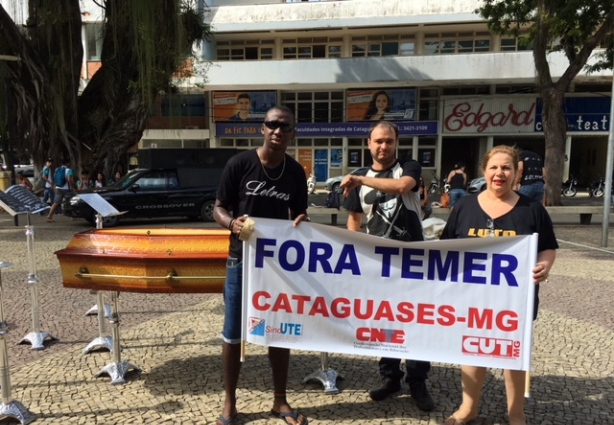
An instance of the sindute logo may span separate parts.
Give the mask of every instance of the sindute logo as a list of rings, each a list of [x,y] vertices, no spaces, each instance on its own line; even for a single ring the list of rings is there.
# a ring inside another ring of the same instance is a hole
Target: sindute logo
[[[265,333],[265,331],[266,323],[264,319],[254,317],[250,317],[249,322],[249,333],[252,335],[264,337]]]

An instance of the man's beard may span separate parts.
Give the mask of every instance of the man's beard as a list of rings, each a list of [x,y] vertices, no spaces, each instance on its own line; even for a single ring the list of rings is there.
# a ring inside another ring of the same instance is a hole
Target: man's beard
[[[371,156],[372,156],[373,161],[385,167],[392,165],[396,160],[396,157],[393,155],[385,159],[379,160],[376,156],[372,154]]]

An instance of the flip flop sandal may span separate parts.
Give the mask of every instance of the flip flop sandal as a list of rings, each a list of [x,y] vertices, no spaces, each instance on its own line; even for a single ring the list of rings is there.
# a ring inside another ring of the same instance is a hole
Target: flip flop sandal
[[[235,415],[229,418],[225,418],[224,416],[220,415],[217,420],[223,425],[229,425],[233,424],[236,420],[237,419],[237,415],[235,413]]]
[[[446,419],[445,424],[446,425],[468,425],[473,419],[464,420],[460,420],[458,419],[453,415],[452,415]]]
[[[305,416],[301,414],[296,410],[289,412],[282,413],[271,410],[271,415],[272,415],[282,420],[289,425],[295,425],[289,422],[287,418],[293,418],[297,425],[308,425],[308,420]],[[303,420],[302,422],[300,421],[301,417]]]

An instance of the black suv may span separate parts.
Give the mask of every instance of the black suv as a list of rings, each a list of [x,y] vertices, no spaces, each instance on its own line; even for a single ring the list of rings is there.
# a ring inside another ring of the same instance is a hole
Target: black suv
[[[192,168],[176,168],[174,169],[136,169],[131,171],[110,187],[95,189],[88,192],[97,193],[118,210],[126,213],[120,216],[108,217],[104,219],[105,228],[117,225],[122,218],[152,218],[184,216],[194,219],[200,217],[205,221],[213,221],[213,209],[216,197],[218,178],[211,176],[207,170]],[[70,192],[63,199],[62,206],[63,214],[68,217],[83,218],[94,225],[96,212],[74,192]],[[207,181],[215,182],[214,186],[207,185]]]

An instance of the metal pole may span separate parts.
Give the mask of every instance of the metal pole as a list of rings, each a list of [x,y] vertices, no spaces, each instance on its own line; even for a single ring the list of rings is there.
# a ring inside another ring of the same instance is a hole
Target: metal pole
[[[22,424],[28,424],[36,418],[26,409],[24,405],[17,401],[11,399],[11,392],[10,373],[6,341],[6,337],[8,332],[8,328],[4,318],[1,276],[0,274],[0,381],[2,402],[0,404],[0,417],[8,416],[16,419]],[[11,266],[11,263],[0,262],[0,269]]]
[[[111,337],[106,335],[105,317],[111,317],[110,308],[109,309],[109,314],[105,314],[107,305],[104,302],[103,291],[97,291],[97,304],[88,311],[86,315],[95,310],[97,313],[99,336],[87,345],[82,351],[83,355],[88,353],[97,347],[105,348],[112,352],[113,350],[113,342]],[[103,229],[103,219],[100,214],[96,214],[96,229]]]
[[[613,125],[614,117],[614,71],[613,74],[610,113],[609,126],[610,124],[606,161],[605,184],[605,189],[603,211],[602,235],[601,246],[606,248],[608,245],[609,221],[610,208],[612,189],[612,185],[614,153],[614,123]]]
[[[44,349],[44,342],[47,338],[56,339],[46,332],[40,331],[39,280],[36,274],[36,269],[34,251],[34,226],[28,224],[26,227],[27,251],[29,270],[27,282],[30,287],[32,303],[32,332],[28,333],[19,343],[30,342],[32,350],[40,350]],[[29,221],[29,213],[28,215],[28,223]]]
[[[111,293],[112,307],[112,313],[110,321],[112,328],[113,351],[112,355],[114,363],[119,364],[121,363],[120,341],[119,332],[120,319],[118,311],[118,301],[119,293],[115,291]]]
[[[112,310],[110,322],[112,327],[112,362],[103,367],[96,375],[97,377],[103,374],[107,374],[111,377],[111,385],[122,384],[126,383],[125,378],[125,374],[130,370],[134,370],[139,371],[139,368],[127,362],[121,360],[120,334],[119,331],[120,319],[118,311],[118,302],[119,292],[115,291],[111,291],[111,310]]]
[[[8,333],[8,327],[4,319],[3,302],[2,296],[1,279],[0,282],[0,380],[2,399],[2,403],[6,404],[10,402],[11,398],[11,388],[9,370],[6,340],[6,336]],[[9,267],[11,263],[0,263]]]
[[[32,328],[33,332],[38,334],[40,331],[39,299],[39,281],[35,271],[34,252],[34,231],[33,226],[28,225],[26,228],[27,248],[27,252],[29,268],[29,272],[27,281],[30,286],[32,303]]]

